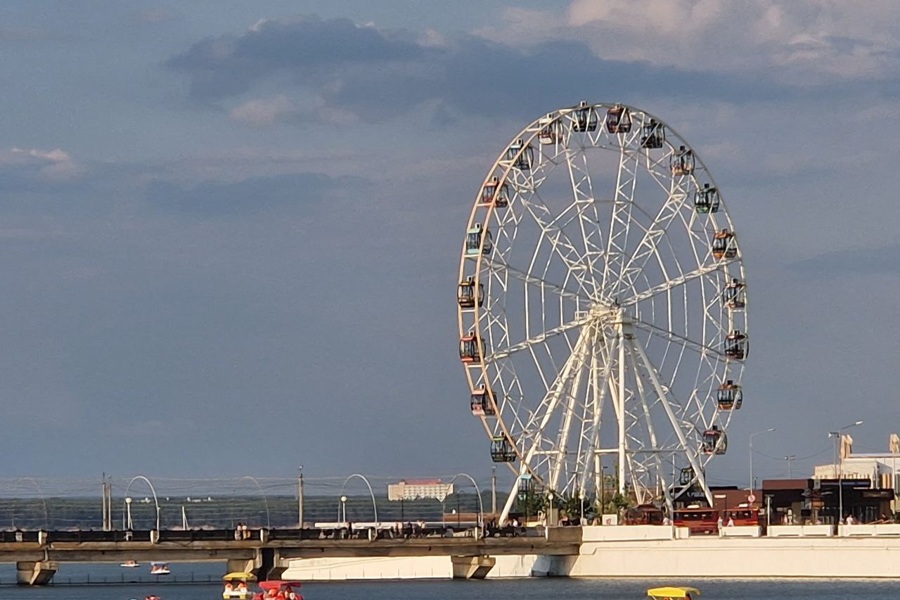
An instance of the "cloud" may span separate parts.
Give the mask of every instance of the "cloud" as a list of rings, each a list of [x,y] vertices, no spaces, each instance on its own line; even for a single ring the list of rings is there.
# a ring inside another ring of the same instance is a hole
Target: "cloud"
[[[900,17],[900,5],[889,0],[878,0],[861,5],[820,0],[802,2],[775,0],[753,0],[737,3],[726,0],[640,0],[624,3],[613,0],[573,0],[563,18],[541,11],[511,11],[507,13],[508,27],[496,30],[501,39],[512,42],[531,39],[535,36],[554,37],[564,34],[587,43],[597,55],[617,60],[644,61],[656,65],[716,72],[755,72],[766,78],[794,84],[830,84],[837,78],[850,81],[893,78],[900,63],[900,43],[894,34],[894,25]],[[531,33],[531,38],[521,36],[523,32]]]
[[[626,98],[633,95],[697,97],[697,90],[705,86],[715,98],[737,103],[792,94],[790,86],[761,86],[756,78],[718,74],[716,86],[708,85],[708,76],[687,64],[674,68],[636,59],[598,57],[586,41],[548,37],[526,46],[504,43],[473,35],[461,35],[450,41],[427,33],[415,41],[412,35],[393,34],[368,26],[358,26],[344,19],[324,20],[309,18],[296,21],[262,21],[239,35],[227,35],[199,42],[167,63],[170,68],[188,75],[192,96],[200,102],[239,102],[229,111],[232,118],[259,125],[303,116],[326,122],[353,122],[358,119],[385,120],[425,107],[445,123],[461,116],[532,116],[545,112],[547,106],[567,106],[583,98],[600,97]],[[267,100],[245,98],[250,92],[275,88],[279,94]]]
[[[285,95],[281,94],[269,99],[252,100],[231,109],[229,116],[235,120],[258,126],[270,125],[288,118],[296,112],[294,105]]]
[[[76,177],[83,172],[82,167],[77,164],[68,153],[60,149],[46,150],[13,148],[8,151],[0,154],[0,166],[9,165],[24,167],[35,167],[42,177],[53,180],[63,180]]]
[[[301,83],[309,81],[329,81],[331,70],[338,66],[351,64],[360,66],[377,64],[386,61],[400,61],[413,59],[422,55],[426,48],[409,41],[395,37],[370,26],[360,26],[347,19],[322,20],[316,17],[309,17],[297,20],[261,20],[240,35],[227,35],[198,42],[185,52],[168,60],[166,66],[190,75],[192,96],[198,99],[210,99],[239,94],[248,90],[256,83],[271,77],[286,76]]]
[[[88,170],[65,151],[60,149],[49,150],[12,148],[0,151],[0,189],[9,192],[40,192],[63,189],[72,189],[83,185],[82,177]]]

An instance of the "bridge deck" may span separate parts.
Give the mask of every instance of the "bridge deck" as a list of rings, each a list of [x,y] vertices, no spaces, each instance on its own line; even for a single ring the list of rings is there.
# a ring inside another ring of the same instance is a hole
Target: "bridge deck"
[[[13,562],[35,560],[50,560],[60,562],[122,562],[126,560],[180,562],[201,562],[252,559],[263,549],[275,550],[281,559],[320,557],[388,557],[445,555],[570,555],[579,553],[580,539],[565,539],[555,540],[537,536],[495,537],[476,539],[471,536],[448,537],[434,536],[404,538],[354,539],[336,539],[299,535],[295,529],[293,537],[284,535],[265,536],[235,541],[233,532],[205,531],[200,540],[183,535],[168,536],[166,531],[160,532],[160,540],[154,544],[150,540],[150,532],[133,532],[133,540],[109,539],[112,532],[49,532],[34,541],[0,541],[0,562]]]

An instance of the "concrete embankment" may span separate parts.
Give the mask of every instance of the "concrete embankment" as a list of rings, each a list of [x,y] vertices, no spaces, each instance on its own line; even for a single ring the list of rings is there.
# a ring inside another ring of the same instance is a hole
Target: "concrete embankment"
[[[767,537],[760,537],[758,528],[733,528],[719,536],[689,536],[686,530],[668,527],[587,527],[579,529],[582,540],[579,554],[568,556],[497,556],[495,564],[487,574],[488,578],[548,576],[630,578],[650,577],[695,578],[704,577],[761,578],[900,578],[900,526],[843,526],[836,536],[828,526],[810,527],[771,527]],[[283,577],[309,581],[320,580],[449,578],[453,576],[452,557],[431,556],[427,557],[299,559],[291,561]]]

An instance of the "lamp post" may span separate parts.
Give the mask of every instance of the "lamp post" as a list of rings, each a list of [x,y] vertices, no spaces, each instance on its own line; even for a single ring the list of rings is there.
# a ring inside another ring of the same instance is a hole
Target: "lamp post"
[[[304,513],[304,487],[302,465],[298,467],[298,529],[303,529]]]
[[[601,478],[600,501],[600,507],[601,523],[602,521],[602,516],[605,512],[606,509],[605,504],[605,493],[606,483],[605,466],[601,465]]]
[[[783,459],[787,461],[788,469],[788,479],[792,479],[792,462],[796,457],[796,455],[789,455],[784,457],[785,458]]]
[[[553,492],[549,492],[548,495],[547,526],[555,526],[555,522],[554,496]]]
[[[131,510],[132,498],[130,497],[125,497],[126,511],[126,521],[123,528],[127,530],[133,529],[133,526]]]
[[[862,419],[840,428],[836,431],[829,432],[828,436],[834,438],[835,442],[835,470],[837,470],[839,506],[837,523],[843,522],[843,499],[842,470],[843,456],[840,457],[840,462],[838,462],[839,454],[838,450],[842,433],[846,429],[863,424]]]
[[[339,515],[339,519],[342,523],[346,523],[346,506],[347,496],[343,495],[340,498]]]
[[[584,527],[584,492],[580,490],[578,494],[580,513],[580,517],[579,522],[580,526]]]
[[[753,439],[755,436],[763,433],[774,432],[776,428],[772,427],[765,430],[758,431],[750,434],[749,439],[749,458],[750,472],[749,495],[753,495],[754,483],[753,456]]]

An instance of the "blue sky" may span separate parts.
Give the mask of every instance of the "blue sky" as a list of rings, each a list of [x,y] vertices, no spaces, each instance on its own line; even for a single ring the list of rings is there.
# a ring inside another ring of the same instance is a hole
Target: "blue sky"
[[[884,0],[851,6],[826,1],[606,0],[560,2],[264,1],[216,2],[6,2],[0,9],[0,264],[0,333],[0,396],[4,417],[2,477],[119,474],[292,476],[300,463],[312,475],[368,474],[410,476],[463,471],[484,475],[491,469],[484,432],[467,411],[467,387],[456,354],[455,290],[458,256],[470,204],[485,173],[509,139],[540,114],[580,101],[625,102],[659,115],[688,139],[717,178],[739,231],[751,291],[752,351],[744,384],[746,401],[730,432],[730,452],[711,469],[712,483],[744,484],[748,434],[774,426],[778,431],[755,439],[754,467],[760,476],[784,476],[790,454],[795,475],[832,459],[828,431],[862,418],[854,433],[857,450],[886,451],[889,434],[900,429],[896,397],[898,260],[895,145],[900,132],[900,45],[893,30],[900,6]]]

